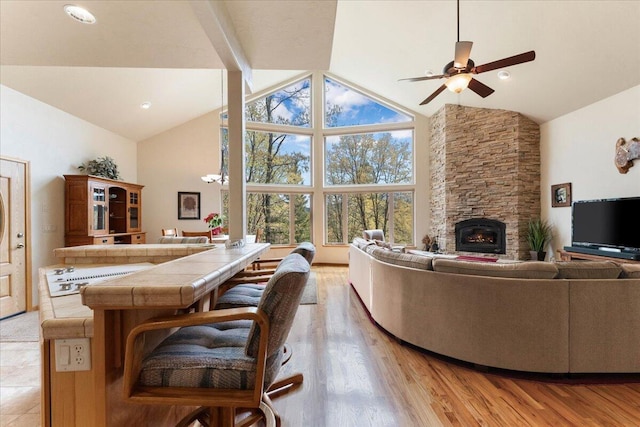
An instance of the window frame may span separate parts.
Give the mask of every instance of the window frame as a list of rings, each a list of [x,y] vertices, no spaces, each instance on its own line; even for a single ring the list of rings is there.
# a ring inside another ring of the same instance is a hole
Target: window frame
[[[321,241],[323,245],[331,247],[347,246],[350,242],[334,243],[327,243],[327,218],[326,194],[343,194],[342,203],[347,203],[350,194],[359,193],[390,193],[411,192],[413,199],[413,222],[414,226],[412,241],[407,245],[415,245],[416,197],[417,193],[416,182],[417,176],[416,165],[417,131],[416,114],[376,94],[327,72],[316,71],[301,74],[247,97],[246,104],[252,103],[263,97],[306,79],[310,79],[310,126],[306,127],[269,123],[245,121],[245,130],[250,131],[309,136],[311,145],[309,164],[310,185],[245,183],[246,193],[308,194],[310,198],[310,229],[312,242]],[[413,136],[411,144],[412,178],[410,183],[342,185],[326,185],[325,167],[326,137],[355,134],[394,132],[395,131],[411,131]],[[410,117],[411,121],[381,123],[335,127],[325,127],[325,97],[324,84],[325,78],[347,87],[388,108]],[[227,120],[223,118],[227,111],[223,109],[220,113],[220,141],[222,145],[222,130],[228,127]],[[290,209],[290,242],[295,235],[294,227],[295,212],[292,205]],[[348,236],[348,217],[343,218],[345,240]],[[393,211],[387,212],[389,227],[393,224]],[[223,184],[221,191],[228,191],[228,184]],[[322,217],[322,224],[314,222]],[[393,209],[393,198],[388,206]],[[393,233],[389,233],[389,239],[393,239]],[[343,208],[343,215],[347,215],[347,211]]]

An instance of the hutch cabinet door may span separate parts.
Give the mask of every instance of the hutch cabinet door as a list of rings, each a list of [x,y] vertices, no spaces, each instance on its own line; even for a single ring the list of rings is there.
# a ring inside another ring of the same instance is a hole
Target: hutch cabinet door
[[[128,223],[127,232],[137,232],[141,231],[141,193],[139,189],[129,189],[128,194]]]
[[[109,186],[109,234],[122,233],[127,233],[127,216],[126,212],[127,206],[127,189],[119,186]]]
[[[89,189],[91,203],[89,205],[90,213],[89,217],[91,220],[89,234],[92,235],[100,235],[108,233],[108,203],[107,199],[108,195],[108,186],[104,184],[95,182],[90,182]]]

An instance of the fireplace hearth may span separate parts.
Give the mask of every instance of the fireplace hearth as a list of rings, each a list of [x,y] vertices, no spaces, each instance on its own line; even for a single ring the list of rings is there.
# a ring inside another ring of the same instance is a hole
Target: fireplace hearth
[[[498,220],[483,218],[474,218],[461,221],[455,224],[456,251],[483,253],[506,254],[506,224]]]

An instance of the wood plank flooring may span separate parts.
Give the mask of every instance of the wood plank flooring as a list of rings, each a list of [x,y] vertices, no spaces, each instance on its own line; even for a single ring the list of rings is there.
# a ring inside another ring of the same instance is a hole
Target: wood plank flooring
[[[282,416],[284,427],[351,427],[510,426],[640,426],[640,376],[591,376],[575,379],[563,379],[522,375],[486,373],[472,369],[464,364],[433,355],[402,344],[381,330],[371,322],[356,295],[348,284],[346,267],[314,266],[318,284],[318,305],[300,305],[288,342],[294,350],[292,358],[281,373],[302,372],[306,376],[301,388],[275,400],[274,404]],[[0,427],[21,426],[39,426],[39,361],[38,343],[0,343]]]
[[[282,368],[284,372],[302,372],[306,376],[302,388],[275,400],[275,405],[282,415],[284,426],[342,427],[387,426],[640,426],[640,376],[587,376],[564,379],[555,377],[478,371],[462,363],[453,361],[401,344],[371,322],[352,288],[348,285],[347,269],[342,267],[314,266],[318,280],[318,305],[300,306],[288,343],[294,348],[291,361]]]

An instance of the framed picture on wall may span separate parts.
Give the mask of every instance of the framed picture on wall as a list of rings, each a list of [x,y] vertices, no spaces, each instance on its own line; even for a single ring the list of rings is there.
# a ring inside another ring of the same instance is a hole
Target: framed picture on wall
[[[200,192],[178,192],[178,219],[188,219],[200,220]]]
[[[552,185],[551,189],[552,207],[571,207],[571,183],[564,183],[562,184]]]

